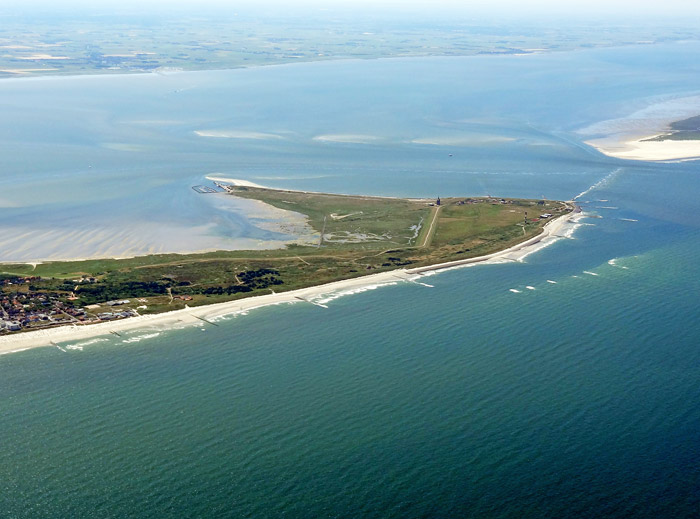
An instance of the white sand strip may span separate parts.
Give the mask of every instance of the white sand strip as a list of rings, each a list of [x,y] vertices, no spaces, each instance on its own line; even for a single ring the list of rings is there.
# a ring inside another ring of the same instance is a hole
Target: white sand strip
[[[594,147],[602,153],[608,156],[621,159],[660,162],[696,160],[700,158],[700,140],[676,141],[672,140],[658,141],[647,140],[665,134],[658,134],[644,137],[625,140],[617,138],[605,138],[586,141],[585,143]]]
[[[241,187],[249,187],[265,189],[272,189],[246,180],[223,177],[216,174],[212,174],[205,177],[206,179],[217,182],[223,182],[234,186]]]
[[[581,213],[572,212],[557,218],[544,225],[543,232],[536,236],[502,251],[496,252],[488,255],[443,263],[406,270],[410,274],[416,274],[481,263],[497,263],[503,260],[520,261],[530,254],[547,246],[562,237],[560,233],[566,224],[570,223],[574,218],[581,215]]]
[[[0,355],[30,348],[50,346],[54,343],[83,340],[100,336],[140,329],[165,329],[197,325],[202,326],[202,319],[208,320],[265,306],[281,304],[300,303],[320,295],[386,284],[396,284],[397,275],[411,275],[482,263],[497,263],[504,259],[517,260],[558,240],[562,228],[580,213],[573,212],[553,220],[546,225],[540,235],[502,251],[483,256],[412,269],[399,269],[287,292],[259,296],[226,302],[156,314],[135,317],[89,325],[63,326],[50,329],[0,336]]]
[[[399,197],[368,195],[360,195],[340,193],[335,193],[331,194],[322,192],[275,187],[265,186],[245,180],[220,176],[220,173],[214,173],[205,176],[205,178],[214,182],[220,182],[239,187],[250,187],[283,192],[326,195],[331,196],[345,196],[358,198],[367,200],[376,199],[396,199]],[[410,198],[407,200],[427,201],[427,199]]]
[[[623,159],[659,162],[697,160],[700,156],[700,141],[648,141],[648,139],[667,134],[672,131],[671,126],[674,122],[681,121],[700,114],[700,95],[668,99],[660,102],[655,102],[624,117],[602,121],[577,131],[581,135],[590,137],[584,142],[607,156]]]

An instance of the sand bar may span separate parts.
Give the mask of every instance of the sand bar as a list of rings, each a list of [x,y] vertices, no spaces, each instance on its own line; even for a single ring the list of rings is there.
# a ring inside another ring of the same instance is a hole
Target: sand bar
[[[585,143],[592,146],[605,155],[616,158],[634,160],[660,162],[696,160],[700,159],[700,140],[691,140],[679,141],[675,140],[653,141],[647,140],[667,133],[667,132],[652,135],[648,135],[633,139],[625,140],[619,137],[611,137],[586,141]]]
[[[587,138],[584,142],[607,156],[623,159],[658,162],[683,161],[700,159],[700,141],[696,140],[678,141],[674,140],[652,141],[647,140],[669,133],[671,124],[700,114],[700,96],[691,96],[655,102],[625,117],[602,121],[582,129],[578,133]]]
[[[311,140],[322,142],[357,144],[373,144],[380,140],[380,138],[372,135],[360,134],[326,134],[316,136]]]
[[[566,226],[582,214],[574,211],[555,219],[548,223],[539,235],[502,251],[483,256],[411,269],[399,269],[287,292],[259,296],[157,314],[141,316],[89,325],[61,326],[52,329],[18,333],[10,335],[0,336],[0,355],[16,352],[38,347],[55,346],[51,343],[60,343],[80,341],[96,337],[136,330],[158,330],[196,326],[208,326],[202,319],[211,320],[265,306],[281,304],[313,304],[313,298],[333,293],[347,292],[389,284],[395,284],[401,277],[409,280],[411,276],[436,271],[479,264],[498,263],[505,261],[522,261],[524,257],[560,239]]]
[[[217,138],[238,139],[261,140],[280,140],[285,138],[283,136],[275,134],[249,131],[233,130],[197,130],[193,132],[199,136],[204,137]]]

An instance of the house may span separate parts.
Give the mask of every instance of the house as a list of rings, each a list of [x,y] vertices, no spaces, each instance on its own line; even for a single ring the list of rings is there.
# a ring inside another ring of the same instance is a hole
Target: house
[[[3,324],[5,324],[5,328],[9,331],[17,331],[21,330],[22,326],[18,321],[7,321]]]

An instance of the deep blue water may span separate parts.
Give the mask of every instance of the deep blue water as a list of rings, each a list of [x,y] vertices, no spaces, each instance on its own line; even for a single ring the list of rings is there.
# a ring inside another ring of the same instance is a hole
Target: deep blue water
[[[325,308],[302,304],[260,309],[201,330],[140,331],[122,339],[112,336],[79,350],[37,349],[0,357],[0,517],[265,517],[692,518],[700,508],[700,281],[697,258],[700,251],[700,172],[696,163],[652,164],[612,160],[582,146],[574,130],[600,120],[624,116],[654,99],[692,94],[700,78],[699,45],[687,44],[527,56],[327,63],[237,71],[155,76],[61,79],[1,83],[3,106],[39,117],[28,105],[42,94],[62,133],[5,130],[0,147],[19,146],[2,173],[26,164],[17,182],[49,182],[59,188],[68,180],[95,176],[76,167],[76,156],[100,167],[105,186],[92,186],[103,201],[138,205],[138,196],[121,187],[125,178],[179,192],[210,171],[289,188],[402,195],[494,194],[569,198],[606,179],[579,200],[590,215],[570,239],[563,239],[518,264],[487,265],[444,272],[427,279],[433,288],[403,283],[336,299]],[[143,139],[159,150],[138,153],[101,149],[95,142],[133,142],[136,137],[126,119],[161,120],[168,114],[177,124],[143,127]],[[273,132],[286,138],[271,140],[193,138],[192,130]],[[86,118],[64,118],[52,103],[56,96],[75,96],[79,84]],[[430,146],[409,140],[468,135],[481,137],[480,146]],[[327,143],[312,138],[330,134],[378,135],[375,144]],[[9,221],[22,215],[24,208],[2,208]],[[69,199],[60,201],[67,212],[83,210]],[[140,92],[128,115],[117,111]],[[30,153],[34,146],[57,153],[40,157]],[[484,142],[484,135],[516,139]]]

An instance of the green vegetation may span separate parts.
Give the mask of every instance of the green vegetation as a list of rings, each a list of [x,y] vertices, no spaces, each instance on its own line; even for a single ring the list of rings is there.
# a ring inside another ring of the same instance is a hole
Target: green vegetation
[[[648,139],[645,141],[669,141],[667,140],[677,141],[700,140],[700,116],[695,116],[690,118],[672,123],[670,126],[672,131],[671,132]]]
[[[308,217],[310,226],[324,233],[322,245],[327,248],[342,250],[368,250],[415,245],[420,237],[423,222],[431,215],[430,207],[426,201],[419,202],[401,199],[295,192],[244,187],[230,188],[236,196],[259,200],[276,207],[304,214]]]
[[[3,23],[0,27],[0,76],[142,72],[163,69],[203,70],[236,68],[304,61],[420,56],[460,56],[482,54],[515,54],[631,44],[635,42],[698,39],[697,26],[689,22],[686,27],[661,27],[632,24],[592,28],[586,24],[559,25],[517,22],[498,19],[497,23],[458,16],[448,10],[431,9],[419,14],[411,10],[373,11],[371,15],[361,16],[340,8],[304,9],[295,4],[287,10],[277,7],[275,15],[260,16],[259,6],[235,5],[211,10],[197,3],[192,8],[150,9],[145,5],[130,8],[124,5],[117,14],[112,6],[101,6],[99,1],[84,5],[79,9],[64,9],[60,2],[35,10],[0,6]]]
[[[0,299],[16,321],[23,317],[22,307],[44,311],[46,307],[75,316],[73,309],[88,307],[88,313],[73,318],[90,320],[114,308],[106,302],[129,299],[129,308],[139,308],[140,313],[152,313],[270,293],[291,290],[403,267],[417,267],[487,254],[504,249],[539,233],[549,218],[538,218],[543,212],[554,217],[572,210],[567,204],[555,201],[482,198],[449,198],[440,201],[386,198],[295,192],[231,186],[228,191],[236,196],[249,198],[307,215],[311,226],[319,232],[319,243],[314,246],[292,246],[279,250],[249,251],[224,251],[190,255],[167,254],[116,260],[111,259],[70,262],[50,262],[36,265],[20,264],[0,264]]]
[[[675,131],[693,131],[695,132],[700,131],[700,116],[695,116],[690,118],[672,123],[670,128]]]

